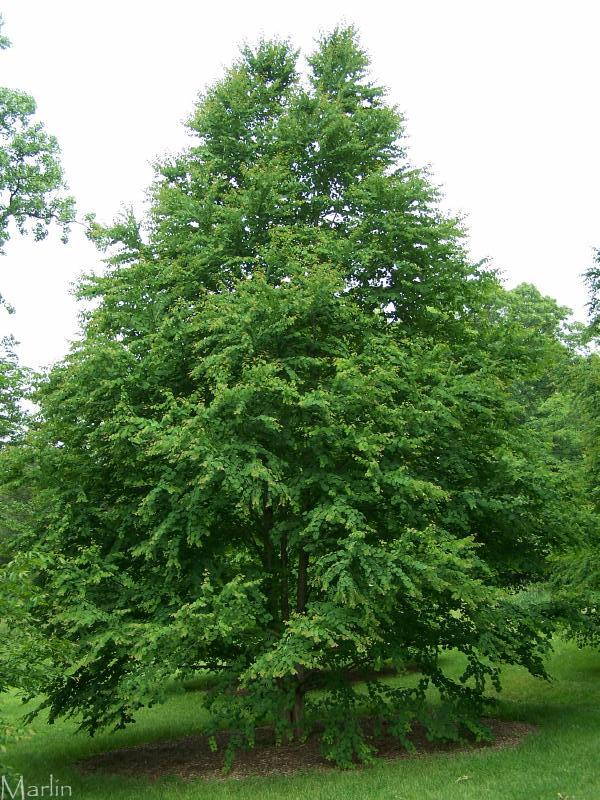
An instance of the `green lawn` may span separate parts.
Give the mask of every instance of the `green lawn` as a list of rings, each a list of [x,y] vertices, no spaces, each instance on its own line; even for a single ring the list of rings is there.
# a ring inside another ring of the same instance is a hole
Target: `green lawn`
[[[528,737],[517,749],[412,758],[380,763],[367,769],[302,774],[292,778],[261,778],[219,782],[167,780],[151,783],[146,780],[79,775],[72,765],[75,760],[99,752],[148,741],[180,736],[197,731],[205,716],[198,710],[199,694],[175,690],[166,705],[140,714],[139,722],[127,731],[91,738],[74,732],[74,724],[64,723],[48,726],[38,720],[34,737],[15,745],[5,756],[12,766],[24,775],[26,785],[44,784],[51,772],[62,784],[72,785],[73,798],[173,800],[177,798],[261,800],[280,798],[299,800],[454,800],[459,798],[505,800],[600,800],[600,653],[590,650],[580,651],[572,645],[560,643],[550,661],[551,683],[535,680],[520,669],[507,669],[504,678],[504,690],[498,716],[531,722],[540,727],[538,733]],[[23,710],[14,702],[15,715]]]

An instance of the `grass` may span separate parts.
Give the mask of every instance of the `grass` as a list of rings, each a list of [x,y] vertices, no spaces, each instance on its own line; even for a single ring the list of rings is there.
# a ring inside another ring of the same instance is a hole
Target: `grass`
[[[199,694],[182,690],[174,691],[164,706],[142,712],[136,725],[125,731],[90,738],[75,731],[75,724],[66,721],[49,726],[38,720],[35,735],[14,745],[5,757],[18,773],[23,772],[25,785],[44,785],[51,773],[64,785],[72,786],[72,797],[93,800],[142,798],[152,800],[328,800],[516,800],[600,800],[600,773],[598,746],[600,742],[600,652],[578,649],[573,645],[559,642],[548,666],[553,679],[549,684],[532,678],[520,668],[505,669],[504,690],[497,716],[533,723],[540,728],[517,748],[450,755],[435,755],[379,763],[366,769],[301,774],[293,777],[244,779],[214,782],[167,779],[151,783],[146,780],[79,774],[72,762],[111,749],[198,732],[207,716],[199,707]],[[11,710],[17,717],[23,710],[15,699]]]

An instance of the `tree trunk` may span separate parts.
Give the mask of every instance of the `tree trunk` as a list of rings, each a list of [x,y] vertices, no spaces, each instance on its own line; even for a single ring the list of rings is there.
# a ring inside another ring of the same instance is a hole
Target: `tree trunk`
[[[305,670],[303,665],[296,664],[296,684],[294,692],[294,702],[291,714],[291,721],[294,731],[295,737],[300,737],[302,730],[302,725],[304,714],[305,676]],[[308,554],[300,544],[298,556],[298,573],[296,607],[297,613],[304,614],[306,610],[307,600],[308,576]]]
[[[265,572],[265,580],[268,605],[269,611],[273,619],[273,623],[277,626],[277,620],[280,610],[278,606],[277,597],[275,555],[272,539],[273,515],[273,511],[271,507],[267,507],[264,511],[262,529],[263,555],[262,559]]]
[[[288,560],[288,540],[287,533],[283,532],[281,535],[280,550],[280,559],[281,579],[280,583],[281,589],[281,609],[282,619],[284,623],[288,621],[290,616],[289,597],[289,577],[288,573],[289,569]]]
[[[298,571],[297,598],[296,609],[298,613],[305,613],[307,600],[307,588],[308,566],[308,555],[303,546],[300,544],[298,558]]]
[[[304,714],[304,702],[305,690],[304,686],[305,670],[301,665],[297,665],[296,681],[296,686],[294,692],[294,703],[291,712],[291,722],[295,737],[300,738],[302,731],[302,725]]]

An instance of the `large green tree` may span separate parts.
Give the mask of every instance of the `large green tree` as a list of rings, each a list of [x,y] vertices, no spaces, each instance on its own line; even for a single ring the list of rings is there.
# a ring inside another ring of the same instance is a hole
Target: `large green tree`
[[[547,463],[550,435],[533,418],[552,391],[544,382],[551,353],[559,354],[562,312],[529,287],[507,293],[492,273],[466,258],[460,224],[439,211],[437,193],[424,173],[409,165],[402,147],[402,119],[367,77],[368,61],[351,30],[342,29],[320,40],[304,80],[297,73],[297,55],[287,43],[267,42],[243,51],[240,60],[201,99],[189,123],[196,145],[158,166],[150,217],[142,226],[130,214],[108,229],[93,223],[89,234],[111,251],[105,275],[84,281],[79,293],[92,301],[82,339],[39,390],[40,422],[22,446],[20,481],[34,488],[40,507],[22,538],[22,551],[40,552],[38,627],[47,640],[62,642],[57,667],[44,686],[51,718],[77,713],[88,731],[132,721],[138,708],[161,699],[164,680],[208,667],[223,677],[208,699],[216,722],[233,730],[232,745],[251,741],[255,726],[269,720],[284,734],[298,735],[324,721],[324,752],[340,764],[371,755],[360,720],[367,714],[384,721],[403,740],[415,719],[423,720],[433,735],[454,737],[463,723],[478,731],[487,684],[497,685],[501,663],[517,663],[542,676],[547,633],[537,610],[506,589],[541,575],[548,552],[578,526],[565,507],[569,490]],[[366,695],[352,689],[349,672],[409,657],[423,674],[416,687],[392,688],[373,680]],[[459,681],[444,673],[442,652],[451,647],[464,653],[465,671]],[[442,699],[434,714],[426,701],[431,686]]]

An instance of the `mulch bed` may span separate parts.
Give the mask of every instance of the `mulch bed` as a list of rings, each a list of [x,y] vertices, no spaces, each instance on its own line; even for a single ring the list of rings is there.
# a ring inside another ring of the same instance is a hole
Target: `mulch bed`
[[[229,734],[223,733],[217,736],[218,750],[212,753],[206,736],[201,735],[125,748],[98,755],[77,763],[83,773],[101,772],[130,777],[144,777],[150,780],[171,776],[186,779],[207,779],[211,780],[240,779],[252,776],[286,775],[309,770],[330,770],[335,768],[321,756],[318,735],[313,735],[304,743],[294,742],[275,746],[272,730],[265,728],[257,732],[256,746],[252,750],[238,752],[232,768],[227,774],[223,773],[224,748]],[[430,742],[422,729],[416,726],[410,737],[419,756],[430,754],[452,754],[485,749],[497,749],[516,746],[529,734],[535,731],[535,727],[525,723],[486,719],[485,724],[493,731],[494,739],[490,742]],[[385,734],[372,740],[381,759],[393,759],[414,757],[405,750],[395,738]]]

